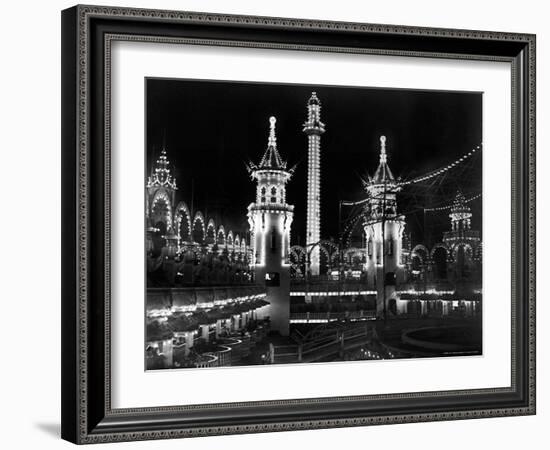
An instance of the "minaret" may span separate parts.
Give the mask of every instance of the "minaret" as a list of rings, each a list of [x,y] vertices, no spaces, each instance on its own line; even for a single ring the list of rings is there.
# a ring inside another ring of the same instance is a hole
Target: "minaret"
[[[307,134],[308,138],[308,180],[307,203],[307,217],[306,246],[308,253],[311,249],[310,256],[310,267],[311,275],[319,275],[320,269],[320,255],[319,246],[311,247],[320,241],[320,148],[321,136],[325,131],[325,125],[320,120],[321,102],[313,91],[307,105],[308,113],[307,121],[303,124],[303,132]]]
[[[290,267],[289,263],[290,231],[293,218],[293,206],[286,203],[286,184],[292,176],[294,169],[287,169],[287,163],[283,161],[277,149],[275,129],[276,117],[270,117],[270,130],[267,148],[259,164],[249,163],[248,169],[252,179],[257,181],[256,194],[256,201],[248,206],[248,219],[251,231],[251,245],[253,249],[253,264],[256,283],[265,283],[267,295],[266,299],[270,304],[270,317],[271,329],[286,337],[289,333],[290,295]]]
[[[175,196],[177,188],[175,179],[172,175],[169,167],[170,163],[168,159],[165,145],[163,145],[161,153],[155,163],[147,180],[146,211],[147,230],[146,237],[146,251],[154,256],[163,255],[162,265],[167,279],[173,282],[176,274],[174,258],[178,248],[178,239],[176,233],[176,224],[174,223],[173,208],[175,204]]]
[[[170,164],[164,144],[160,155],[151,169],[151,175],[148,177],[146,187],[147,191],[146,200],[146,212],[147,226],[150,231],[156,232],[160,231],[164,237],[169,239],[174,234],[175,226],[173,222],[173,208],[175,204],[175,198],[177,187],[175,178],[172,175],[169,166]]]
[[[449,262],[454,261],[450,266],[451,272],[451,276],[456,281],[462,278],[467,278],[465,274],[470,272],[474,265],[474,256],[478,254],[478,248],[481,242],[481,237],[479,231],[471,229],[471,223],[472,213],[462,192],[458,190],[452,205],[449,215],[451,223],[451,231],[443,232],[443,241],[450,250],[450,257]]]
[[[148,225],[154,226],[159,222],[163,222],[168,230],[172,227],[172,207],[175,202],[175,196],[177,188],[175,179],[171,174],[169,167],[170,163],[168,159],[165,146],[163,146],[160,156],[156,161],[151,170],[151,175],[147,178],[146,215],[149,223]]]
[[[397,205],[396,194],[400,191],[400,187],[396,181],[387,163],[386,142],[385,136],[380,136],[380,156],[379,165],[373,177],[364,184],[369,198],[365,208],[364,228],[366,239],[366,245],[367,261],[366,265],[368,285],[377,289],[377,312],[379,316],[388,313],[398,314],[398,303],[395,292],[396,284],[403,281],[404,274],[401,257],[402,249],[402,239],[405,223],[404,216],[397,214]]]
[[[463,231],[469,230],[471,227],[471,220],[472,214],[470,208],[466,203],[466,199],[460,190],[459,190],[456,195],[449,215],[451,222],[452,231],[458,232]]]

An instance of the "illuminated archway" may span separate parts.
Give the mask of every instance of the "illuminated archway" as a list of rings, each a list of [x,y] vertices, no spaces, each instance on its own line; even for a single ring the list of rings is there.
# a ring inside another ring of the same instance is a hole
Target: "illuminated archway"
[[[319,259],[320,274],[324,274],[325,273],[330,269],[331,265],[331,255],[329,251],[325,246],[320,244],[319,247],[320,252],[319,253],[320,258]]]
[[[184,202],[180,202],[177,207],[175,212],[176,216],[176,233],[181,241],[187,242],[191,240],[191,221],[190,212],[187,206]]]
[[[219,247],[225,247],[226,243],[226,239],[225,230],[223,226],[224,225],[220,225],[218,229],[217,236],[217,243]]]
[[[215,224],[213,219],[209,219],[206,229],[206,243],[209,244],[214,244],[216,241],[216,229]]]
[[[167,193],[164,189],[159,189],[154,195],[153,200],[151,203],[151,208],[150,213],[151,223],[156,224],[160,222],[164,223],[169,231],[172,227],[172,218],[171,203],[169,197]]]
[[[430,253],[426,246],[422,245],[423,244],[418,244],[412,249],[411,253],[411,257],[417,256],[421,259],[422,263],[423,264],[427,264],[429,261]]]
[[[302,246],[296,245],[289,248],[289,257],[291,268],[296,276],[303,276],[305,272],[306,251]]]
[[[203,214],[199,210],[195,215],[193,222],[193,226],[192,233],[193,241],[197,243],[203,243],[205,239],[206,233],[206,228]]]
[[[227,233],[226,240],[226,244],[229,250],[232,251],[234,242],[233,232],[231,230]]]
[[[473,256],[473,250],[470,244],[466,243],[457,243],[453,248],[453,252],[452,252],[454,263],[455,275],[459,278],[468,278],[470,275],[471,268]]]

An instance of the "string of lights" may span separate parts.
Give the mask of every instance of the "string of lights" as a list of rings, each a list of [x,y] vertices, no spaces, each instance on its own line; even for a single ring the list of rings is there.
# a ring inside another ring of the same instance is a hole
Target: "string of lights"
[[[357,201],[341,201],[341,205],[344,206],[355,206],[360,205],[365,203],[369,200],[368,196],[367,198]]]
[[[350,245],[351,233],[355,228],[355,227],[360,219],[364,217],[364,214],[361,213],[354,217],[347,225],[344,230],[343,235],[345,236],[347,235],[346,241],[346,245],[347,247]]]
[[[450,164],[437,170],[422,176],[414,178],[413,179],[400,182],[397,183],[398,186],[404,186],[425,181],[440,175],[452,169],[474,155],[477,152],[481,150],[481,145],[478,145],[467,153]]]
[[[427,212],[432,212],[449,210],[453,207],[453,203],[449,205],[441,206],[442,207],[429,208],[425,208],[424,211]],[[481,197],[483,195],[480,193],[464,201],[465,204],[469,203]]]

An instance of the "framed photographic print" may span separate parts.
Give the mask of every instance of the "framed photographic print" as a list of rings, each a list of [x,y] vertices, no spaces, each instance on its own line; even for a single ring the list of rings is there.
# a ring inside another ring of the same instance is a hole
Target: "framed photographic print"
[[[535,39],[534,35],[88,6],[76,6],[62,12],[63,156],[62,437],[76,443],[87,443],[535,414]]]

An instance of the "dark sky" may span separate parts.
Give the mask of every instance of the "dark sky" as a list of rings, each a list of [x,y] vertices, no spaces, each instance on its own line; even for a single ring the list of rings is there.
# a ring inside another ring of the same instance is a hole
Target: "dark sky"
[[[292,242],[304,244],[307,182],[307,137],[301,130],[307,114],[306,103],[314,90],[322,102],[321,117],[327,128],[321,142],[321,234],[323,238],[337,237],[339,228],[338,217],[338,200],[358,200],[364,197],[360,178],[376,170],[379,157],[379,135],[387,136],[388,163],[395,176],[410,178],[449,164],[482,142],[482,93],[474,93],[282,84],[271,84],[186,80],[146,79],[147,115],[147,155],[148,173],[164,142],[179,185],[178,198],[193,206],[230,228],[242,231],[247,229],[246,208],[255,198],[255,187],[245,168],[245,161],[259,161],[266,149],[270,115],[277,116],[277,143],[280,154],[290,165],[299,164],[287,188],[287,201],[295,206],[295,216],[292,228]],[[455,170],[448,173],[437,190],[420,184],[405,190],[399,197],[398,209],[405,214],[415,242],[427,237],[421,208],[451,203],[456,188],[461,187],[467,198],[481,191],[481,156],[470,160],[468,170]],[[440,241],[440,233],[449,228],[448,212],[427,214],[426,227],[433,235],[431,241]],[[474,214],[474,226],[480,227],[481,201],[471,203]],[[352,212],[346,208],[343,212],[344,218]]]

